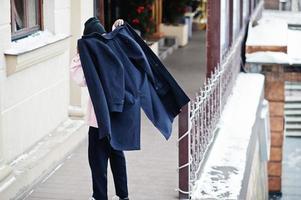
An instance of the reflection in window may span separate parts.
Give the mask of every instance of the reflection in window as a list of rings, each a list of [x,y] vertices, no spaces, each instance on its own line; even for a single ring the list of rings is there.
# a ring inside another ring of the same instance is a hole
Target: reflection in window
[[[21,0],[13,0],[14,2],[12,6],[12,14],[14,18],[14,21],[12,22],[13,30],[19,30],[24,28],[25,26],[25,22],[24,17],[25,19],[25,13],[24,2]]]
[[[11,0],[11,20],[12,38],[13,40],[21,38],[29,35],[38,30],[40,30],[41,26],[41,0]]]

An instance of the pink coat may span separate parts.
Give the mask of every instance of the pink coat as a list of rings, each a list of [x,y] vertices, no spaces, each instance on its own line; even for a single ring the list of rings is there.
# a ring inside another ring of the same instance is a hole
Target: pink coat
[[[70,66],[70,76],[75,82],[75,83],[81,87],[87,87],[83,71],[81,64],[80,57],[79,59],[79,54],[75,54],[77,55],[72,59]],[[88,126],[90,126],[98,128],[98,126],[94,110],[93,105],[91,101],[91,98],[89,97],[88,101],[86,117],[85,120]]]

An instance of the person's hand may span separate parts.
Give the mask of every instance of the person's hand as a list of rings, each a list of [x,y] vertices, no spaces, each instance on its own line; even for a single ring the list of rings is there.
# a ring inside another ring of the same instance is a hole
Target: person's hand
[[[114,23],[112,27],[112,31],[113,30],[118,27],[124,25],[124,20],[122,19],[117,19]]]

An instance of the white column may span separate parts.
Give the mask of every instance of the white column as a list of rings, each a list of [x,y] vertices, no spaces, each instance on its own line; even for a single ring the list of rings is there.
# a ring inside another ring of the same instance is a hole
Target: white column
[[[93,0],[72,0],[71,3],[71,18],[70,16],[71,22],[71,32],[72,34],[70,48],[70,61],[75,54],[76,54],[77,50],[77,41],[82,35],[84,27],[84,23],[88,18],[93,16]],[[81,117],[84,115],[85,111],[86,102],[87,96],[87,92],[86,88],[81,88],[78,86],[70,79],[70,104],[69,115],[72,117]]]

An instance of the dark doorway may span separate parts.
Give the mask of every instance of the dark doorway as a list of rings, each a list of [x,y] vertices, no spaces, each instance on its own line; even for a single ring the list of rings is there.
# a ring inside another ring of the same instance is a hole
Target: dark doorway
[[[99,18],[102,23],[103,23],[107,31],[110,31],[112,26],[112,25],[116,19],[121,18],[123,18],[124,14],[123,13],[124,8],[128,3],[127,1],[117,0],[94,0],[94,15]]]

